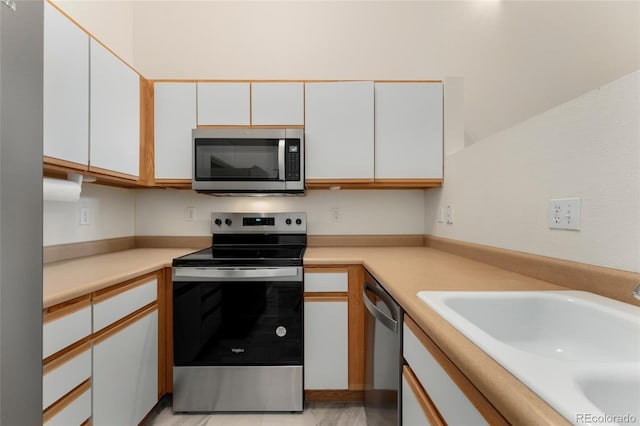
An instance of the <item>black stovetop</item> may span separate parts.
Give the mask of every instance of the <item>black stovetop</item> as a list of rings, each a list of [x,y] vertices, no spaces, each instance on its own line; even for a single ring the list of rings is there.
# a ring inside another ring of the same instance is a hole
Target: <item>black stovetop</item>
[[[222,247],[214,246],[173,259],[173,266],[186,267],[231,266],[302,266],[305,246],[238,246],[234,247],[226,246]]]

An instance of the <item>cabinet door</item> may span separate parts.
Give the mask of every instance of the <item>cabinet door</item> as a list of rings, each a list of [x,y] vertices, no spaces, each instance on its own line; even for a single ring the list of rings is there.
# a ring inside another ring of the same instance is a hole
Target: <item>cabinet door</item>
[[[445,421],[449,424],[463,424],[484,425],[488,424],[481,414],[444,369],[425,347],[407,324],[406,316],[403,328],[403,356],[419,382]]]
[[[89,36],[47,2],[45,2],[44,35],[43,126],[43,155],[79,164],[85,171],[89,160]]]
[[[90,167],[112,171],[135,177],[139,176],[140,124],[140,76],[118,58],[92,38],[91,42],[90,115]]]
[[[155,117],[154,121],[155,131],[154,139],[155,147],[154,153],[155,157],[155,179],[192,179],[192,131],[196,126],[196,83],[154,83],[154,111]]]
[[[304,377],[305,389],[343,389],[348,389],[348,304],[345,296],[344,301],[326,301],[321,298],[310,301],[305,301],[304,308]]]
[[[305,90],[305,120],[306,164],[306,178],[335,180],[346,179],[360,179],[371,180],[374,176],[374,89],[373,82],[329,82],[307,83]]]
[[[402,405],[401,409],[402,415],[402,426],[416,426],[423,425],[442,426],[446,424],[441,417],[411,371],[409,367],[405,365],[403,369],[402,382]]]
[[[375,179],[429,179],[442,178],[443,134],[443,96],[442,83],[416,83],[375,83]]]
[[[138,425],[154,406],[157,402],[158,392],[158,313],[155,308],[150,312],[144,312],[96,339],[93,349],[93,414],[92,423],[97,426],[104,425]]]
[[[250,83],[197,83],[197,119],[198,125],[250,125]]]
[[[253,125],[279,125],[283,126],[292,125],[304,125],[304,87],[302,82],[269,82],[267,83],[251,83],[251,105],[252,111],[251,120]]]

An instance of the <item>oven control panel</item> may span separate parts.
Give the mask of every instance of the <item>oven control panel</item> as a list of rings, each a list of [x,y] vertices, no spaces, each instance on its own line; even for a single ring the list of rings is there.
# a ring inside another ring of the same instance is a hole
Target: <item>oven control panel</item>
[[[213,212],[211,218],[211,230],[213,234],[228,233],[306,233],[306,212],[286,212],[264,213],[217,213]]]

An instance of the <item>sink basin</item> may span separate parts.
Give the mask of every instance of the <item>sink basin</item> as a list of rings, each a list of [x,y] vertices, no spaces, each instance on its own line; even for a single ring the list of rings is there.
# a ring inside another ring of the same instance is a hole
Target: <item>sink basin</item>
[[[497,340],[521,350],[553,358],[571,361],[613,361],[640,361],[640,322],[634,317],[617,311],[610,307],[567,295],[550,292],[498,292],[456,293],[443,297],[444,304],[466,320]]]
[[[590,293],[577,291],[467,292],[438,292],[425,291],[417,293],[419,298],[564,416],[572,423],[590,424],[585,415],[617,416],[634,415],[640,419],[637,407],[640,406],[640,308]]]
[[[577,383],[584,396],[604,413],[618,413],[618,415],[626,415],[640,420],[640,378],[626,375],[609,375],[605,377],[588,377],[577,380]]]

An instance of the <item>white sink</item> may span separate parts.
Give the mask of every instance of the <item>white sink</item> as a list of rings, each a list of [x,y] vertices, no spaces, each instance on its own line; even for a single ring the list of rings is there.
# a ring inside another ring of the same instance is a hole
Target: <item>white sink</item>
[[[577,291],[493,292],[436,292],[424,291],[418,293],[418,297],[536,393],[572,423],[587,424],[602,424],[602,416],[608,416],[609,423],[624,422],[624,416],[634,416],[640,422],[640,308],[590,293]]]

